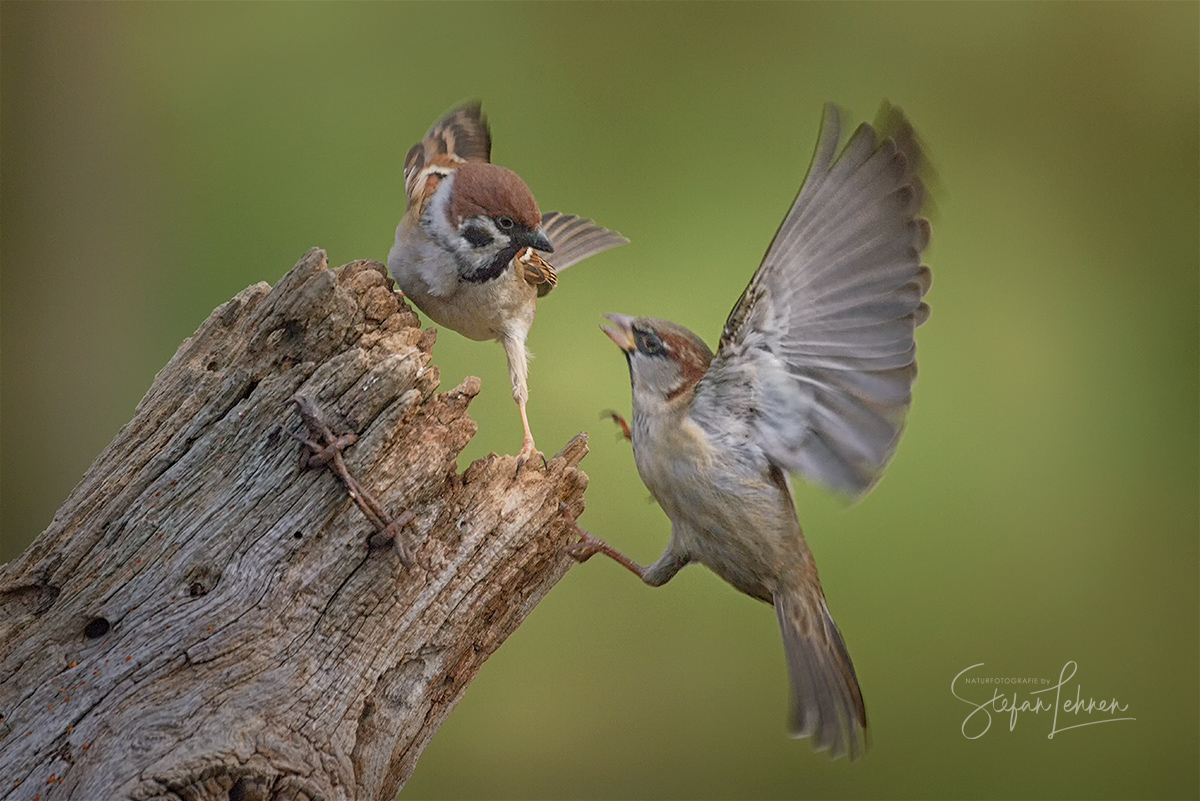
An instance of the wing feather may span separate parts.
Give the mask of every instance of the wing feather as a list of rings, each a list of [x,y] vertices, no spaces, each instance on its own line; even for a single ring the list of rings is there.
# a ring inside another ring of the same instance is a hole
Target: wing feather
[[[526,248],[517,257],[523,268],[526,282],[537,287],[538,297],[544,297],[557,286],[557,273],[587,258],[614,247],[628,243],[629,240],[617,233],[597,225],[590,220],[551,211],[542,215],[542,228],[554,248],[553,253],[544,257],[542,251]]]
[[[542,228],[554,248],[553,253],[547,256],[553,265],[556,271],[560,272],[590,257],[609,249],[628,243],[628,239],[618,233],[602,227],[589,220],[574,215],[551,211],[542,215]]]
[[[479,101],[471,101],[455,107],[433,124],[423,139],[412,147],[406,156],[404,172],[406,195],[409,204],[425,202],[442,176],[454,170],[460,163],[474,161],[489,162],[492,140],[489,126]]]
[[[698,420],[735,419],[747,421],[750,434],[772,461],[811,480],[858,497],[875,485],[895,450],[909,409],[916,370],[914,330],[929,317],[923,299],[931,284],[931,272],[920,260],[930,238],[930,223],[920,216],[926,193],[919,174],[924,158],[915,134],[900,110],[885,106],[880,129],[862,123],[838,154],[842,117],[836,106],[828,105],[812,163],[792,208],[782,223],[761,264],[728,318],[718,353],[697,389],[693,414]],[[745,387],[745,391],[729,392],[731,386]]]

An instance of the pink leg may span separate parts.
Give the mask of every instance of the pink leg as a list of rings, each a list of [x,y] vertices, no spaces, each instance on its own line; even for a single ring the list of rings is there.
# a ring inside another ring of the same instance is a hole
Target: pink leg
[[[616,412],[611,410],[606,410],[601,413],[602,418],[607,417],[611,419],[619,428],[624,439],[629,441],[633,440],[630,427],[626,419]]]
[[[536,456],[540,458],[544,465],[545,459],[536,448],[528,421],[525,404],[518,402],[524,433],[524,438],[522,447],[518,455],[518,467]]]
[[[645,580],[645,568],[639,565],[618,551],[610,545],[580,528],[577,524],[572,523],[580,538],[578,542],[568,545],[565,551],[579,562],[585,562],[597,553],[604,554],[631,571],[641,579]]]

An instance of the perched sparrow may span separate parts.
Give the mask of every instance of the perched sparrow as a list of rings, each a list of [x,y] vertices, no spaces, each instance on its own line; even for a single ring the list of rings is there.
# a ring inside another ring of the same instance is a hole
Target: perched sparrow
[[[920,260],[930,236],[929,222],[919,216],[925,192],[917,173],[922,156],[912,129],[898,109],[886,110],[885,139],[864,123],[838,156],[841,123],[836,107],[827,106],[815,156],[804,183],[758,269],[727,320],[716,356],[693,332],[667,321],[610,314],[606,333],[626,354],[632,381],[632,445],[639,475],[673,523],[668,549],[655,564],[642,568],[585,531],[569,551],[582,562],[597,552],[611,556],[653,586],[663,585],[689,562],[702,562],[740,591],[774,605],[782,631],[794,698],[792,735],[814,738],[814,748],[856,758],[865,747],[867,720],[863,700],[847,648],[826,605],[816,567],[796,516],[788,471],[857,497],[872,488],[895,450],[910,403],[916,374],[914,329],[927,319],[931,272]]]
[[[528,360],[525,342],[535,317],[535,301],[556,286],[558,271],[629,240],[588,220],[551,211],[543,217],[527,185],[515,172],[490,163],[491,134],[478,102],[451,109],[409,152],[405,161],[406,212],[397,229],[395,243],[388,256],[388,266],[401,291],[435,322],[474,340],[499,340],[506,352],[514,399],[520,411],[525,436],[519,458],[523,462],[536,452],[526,413]],[[557,253],[553,266],[538,252]]]

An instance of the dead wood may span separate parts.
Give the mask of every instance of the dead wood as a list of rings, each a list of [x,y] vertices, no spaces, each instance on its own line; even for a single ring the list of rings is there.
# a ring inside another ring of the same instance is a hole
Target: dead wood
[[[322,251],[312,250],[273,288],[256,284],[216,310],[160,372],[130,421],[102,453],[38,539],[0,574],[0,799],[391,799],[410,776],[420,753],[485,661],[573,564],[562,549],[584,504],[586,437],[577,437],[558,457],[517,469],[515,457],[490,455],[459,474],[455,459],[477,429],[466,408],[480,388],[476,378],[438,395],[438,370],[429,363],[434,334],[420,329],[378,262],[358,262],[330,271]],[[303,424],[296,398],[308,398],[326,419],[329,443]],[[362,497],[352,500],[335,462],[358,483]]]

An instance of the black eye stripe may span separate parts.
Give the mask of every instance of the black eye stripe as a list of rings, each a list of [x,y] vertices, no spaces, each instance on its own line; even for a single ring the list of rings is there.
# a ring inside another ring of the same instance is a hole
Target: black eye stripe
[[[491,244],[494,238],[491,233],[479,226],[473,225],[468,225],[463,232],[463,236],[473,247],[483,247]]]
[[[647,356],[659,356],[665,354],[665,350],[662,340],[658,335],[651,331],[646,331],[634,328],[635,343],[638,351]]]

